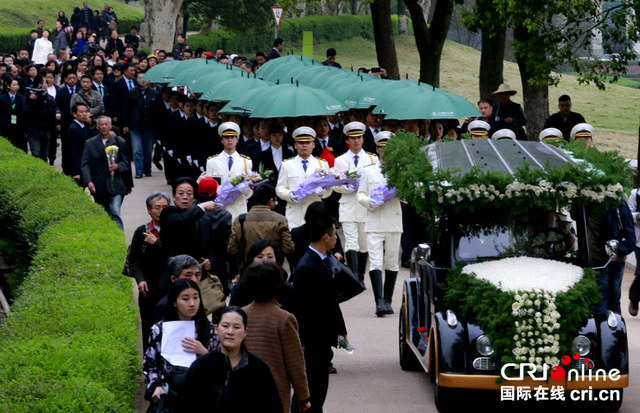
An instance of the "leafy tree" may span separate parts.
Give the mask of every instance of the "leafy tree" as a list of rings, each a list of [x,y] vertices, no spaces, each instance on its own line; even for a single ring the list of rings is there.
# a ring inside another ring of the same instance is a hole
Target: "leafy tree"
[[[259,31],[267,27],[273,21],[271,9],[273,5],[273,0],[235,0],[231,1],[225,0],[186,0],[185,5],[192,15],[198,15],[205,19],[217,20],[223,26],[235,32],[246,32]]]

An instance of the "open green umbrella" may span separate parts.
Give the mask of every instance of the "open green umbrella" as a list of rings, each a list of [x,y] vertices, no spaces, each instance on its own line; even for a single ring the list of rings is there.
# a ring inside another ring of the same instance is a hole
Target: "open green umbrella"
[[[405,120],[410,119],[454,119],[467,117],[480,116],[478,109],[470,102],[461,96],[453,94],[426,84],[411,84],[407,87],[391,91],[378,99],[376,108],[372,110],[374,114],[385,114],[387,119]]]
[[[167,82],[167,75],[171,73],[174,67],[176,67],[182,63],[181,61],[173,60],[174,61],[165,62],[154,66],[149,69],[144,75],[142,79],[146,81],[160,83]]]
[[[229,101],[236,97],[244,95],[250,91],[273,86],[273,83],[258,78],[250,77],[241,77],[237,78],[229,79],[216,84],[202,95],[200,99],[212,101]]]
[[[359,81],[356,74],[355,76],[351,71],[347,71],[340,69],[323,72],[303,85],[318,88],[325,90],[340,80],[347,79],[353,82]]]
[[[194,67],[189,67],[183,70],[180,70],[169,84],[169,86],[187,86],[194,80],[212,73],[218,73],[226,71],[242,71],[242,69],[230,65],[226,65],[215,62],[210,62],[209,64],[203,65],[198,65]],[[203,58],[198,60],[204,60]]]
[[[293,117],[330,115],[348,109],[325,91],[300,85],[285,84],[259,90],[248,99],[240,100],[231,100],[227,106],[232,109],[246,109],[251,111],[250,117],[259,118]]]
[[[243,72],[246,76],[246,72],[242,71],[224,70],[226,71],[217,71],[195,78],[183,86],[187,86],[192,93],[199,94],[209,91],[214,86],[230,79],[241,77]]]
[[[286,83],[290,83],[292,79],[302,71],[306,69],[306,66],[299,64],[293,64],[289,65],[281,65],[275,68],[266,76],[262,76],[256,72],[257,75],[265,80],[275,83],[278,82],[282,84]]]
[[[305,66],[309,65],[322,66],[322,63],[316,59],[309,57],[297,55],[290,55],[270,60],[261,66],[256,73],[257,73],[258,77],[266,78],[274,69],[283,65],[301,65]]]

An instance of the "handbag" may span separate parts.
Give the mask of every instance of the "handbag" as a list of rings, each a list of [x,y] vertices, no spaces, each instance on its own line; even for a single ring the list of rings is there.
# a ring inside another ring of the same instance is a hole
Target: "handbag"
[[[210,274],[206,274],[204,278],[200,281],[199,285],[202,302],[207,315],[217,311],[224,307],[226,303],[226,297],[220,280],[218,276]]]
[[[364,282],[356,275],[353,272],[350,268],[335,258],[332,254],[327,254],[330,270],[333,276],[336,288],[336,293],[339,304],[340,303],[344,302],[354,297],[363,292],[366,288]]]

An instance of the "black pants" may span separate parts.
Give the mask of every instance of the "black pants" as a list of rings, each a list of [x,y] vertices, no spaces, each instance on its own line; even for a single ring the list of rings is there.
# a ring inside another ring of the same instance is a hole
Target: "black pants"
[[[329,379],[329,367],[332,356],[331,345],[313,344],[305,346],[305,351],[304,355],[305,359],[307,378],[310,395],[311,408],[305,412],[312,413],[322,413],[328,389]],[[291,406],[297,409],[297,402],[295,399],[296,404]]]

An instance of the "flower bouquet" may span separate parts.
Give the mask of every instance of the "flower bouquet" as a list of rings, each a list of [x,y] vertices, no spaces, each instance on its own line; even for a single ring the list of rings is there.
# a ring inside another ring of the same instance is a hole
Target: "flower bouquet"
[[[370,191],[370,198],[378,202],[385,203],[391,200],[395,197],[396,193],[396,187],[389,187],[385,185],[375,188]]]
[[[108,162],[109,167],[117,163],[118,153],[119,149],[118,146],[112,145],[105,147],[105,151]],[[110,175],[112,190],[113,188],[114,176],[115,172],[114,171],[110,171]]]
[[[360,176],[354,172],[349,172],[332,169],[327,169],[323,168],[315,171],[315,173],[309,177],[294,191],[295,197],[299,200],[303,199],[321,190],[325,190],[330,187],[345,185],[351,185],[357,188]]]
[[[252,171],[243,173],[225,182],[221,185],[215,202],[220,204],[224,207],[234,202],[241,193],[247,195],[249,194],[252,189],[264,183],[268,182],[268,178],[274,171],[262,169],[262,164],[257,173]]]

